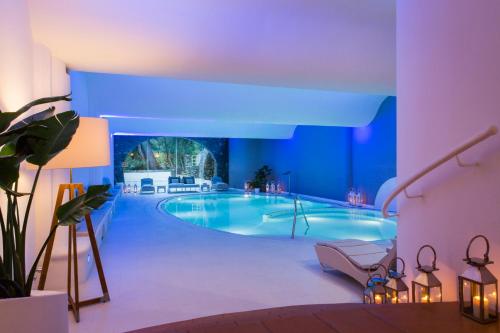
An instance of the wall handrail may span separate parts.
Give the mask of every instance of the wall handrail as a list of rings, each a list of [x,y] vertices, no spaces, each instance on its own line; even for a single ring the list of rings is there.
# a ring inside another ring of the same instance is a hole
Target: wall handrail
[[[384,202],[382,209],[382,213],[384,217],[394,217],[400,214],[388,214],[388,208],[391,202],[403,191],[408,198],[420,198],[424,195],[414,195],[412,196],[407,193],[407,188],[415,182],[435,169],[446,162],[454,158],[456,159],[457,163],[460,167],[478,166],[478,163],[468,164],[462,162],[459,157],[460,154],[481,142],[498,133],[498,128],[495,126],[491,126],[485,131],[472,138],[463,144],[453,149],[447,154],[429,165],[396,187],[396,188],[388,197]]]

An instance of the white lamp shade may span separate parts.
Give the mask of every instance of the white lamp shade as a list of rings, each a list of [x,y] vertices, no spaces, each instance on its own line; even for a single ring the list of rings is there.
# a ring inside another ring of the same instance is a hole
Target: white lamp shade
[[[70,143],[67,148],[62,151],[47,163],[43,169],[60,169],[79,168],[105,166],[110,165],[110,153],[108,123],[107,119],[86,117],[80,117],[79,126]],[[34,165],[28,164],[29,169],[34,169]]]

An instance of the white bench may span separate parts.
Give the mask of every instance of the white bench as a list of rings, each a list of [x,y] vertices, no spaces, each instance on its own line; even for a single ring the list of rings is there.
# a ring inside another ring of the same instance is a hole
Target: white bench
[[[67,234],[66,229],[60,228],[57,233],[57,237],[55,241],[45,287],[46,290],[66,290],[67,276]],[[116,204],[122,192],[121,186],[113,188],[113,196],[98,209],[90,213],[98,247],[100,246],[105,237],[112,219]],[[77,231],[78,277],[80,283],[86,281],[92,270],[95,263],[85,223],[83,222],[78,224]],[[104,270],[106,273],[106,266]],[[35,281],[35,287],[37,282]]]

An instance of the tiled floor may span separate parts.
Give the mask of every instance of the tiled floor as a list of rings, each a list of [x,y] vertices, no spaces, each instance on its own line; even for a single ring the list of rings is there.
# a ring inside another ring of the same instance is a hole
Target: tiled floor
[[[180,221],[157,210],[157,201],[167,196],[162,194],[146,196],[132,195],[123,197],[118,204],[116,215],[101,248],[101,253],[112,302],[81,308],[81,322],[76,325],[70,313],[70,332],[120,332],[177,321],[229,312],[244,311],[289,305],[360,302],[361,287],[345,276],[322,272],[317,262],[311,240],[275,239],[237,235],[201,228]],[[99,291],[97,275],[94,269],[88,282],[82,285],[83,298],[97,295]]]
[[[219,315],[163,325],[139,330],[132,333],[251,333],[354,333],[358,332],[385,333],[416,333],[427,332],[468,333],[487,333],[500,331],[500,323],[484,325],[478,324],[471,320],[463,317],[459,314],[457,303],[436,303],[430,304],[372,305],[354,304],[314,305],[295,306]]]

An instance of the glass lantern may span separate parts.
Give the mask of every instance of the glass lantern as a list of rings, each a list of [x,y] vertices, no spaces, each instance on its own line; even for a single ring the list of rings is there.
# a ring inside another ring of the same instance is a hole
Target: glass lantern
[[[405,273],[405,263],[403,259],[399,257],[395,257],[389,265],[388,276],[387,283],[385,284],[386,294],[387,303],[397,304],[400,303],[409,303],[409,288],[402,279],[406,276]],[[397,264],[399,260],[402,265],[400,273],[397,269],[398,267]]]
[[[489,241],[484,235],[477,235],[471,239],[467,248],[465,261],[468,265],[467,269],[458,277],[459,289],[459,296],[460,310],[463,315],[481,323],[488,323],[498,321],[498,301],[497,296],[498,290],[496,277],[485,267],[493,263],[489,258]],[[486,242],[486,252],[482,258],[471,258],[469,254],[471,245],[475,240],[481,238]]]
[[[367,282],[366,287],[363,294],[363,303],[368,304],[383,304],[387,303],[385,285],[387,281],[387,270],[384,265],[380,264],[376,264],[371,267],[369,271],[369,278]],[[384,271],[384,275],[383,275],[377,271]],[[377,273],[371,273],[376,271]]]
[[[425,303],[442,302],[442,285],[438,278],[434,274],[433,272],[439,270],[436,267],[436,260],[437,258],[435,249],[429,245],[424,245],[419,250],[417,254],[417,269],[419,273],[412,282],[412,299],[414,303]],[[420,260],[420,253],[426,248],[431,250],[433,254],[433,260],[431,265],[421,265]]]

